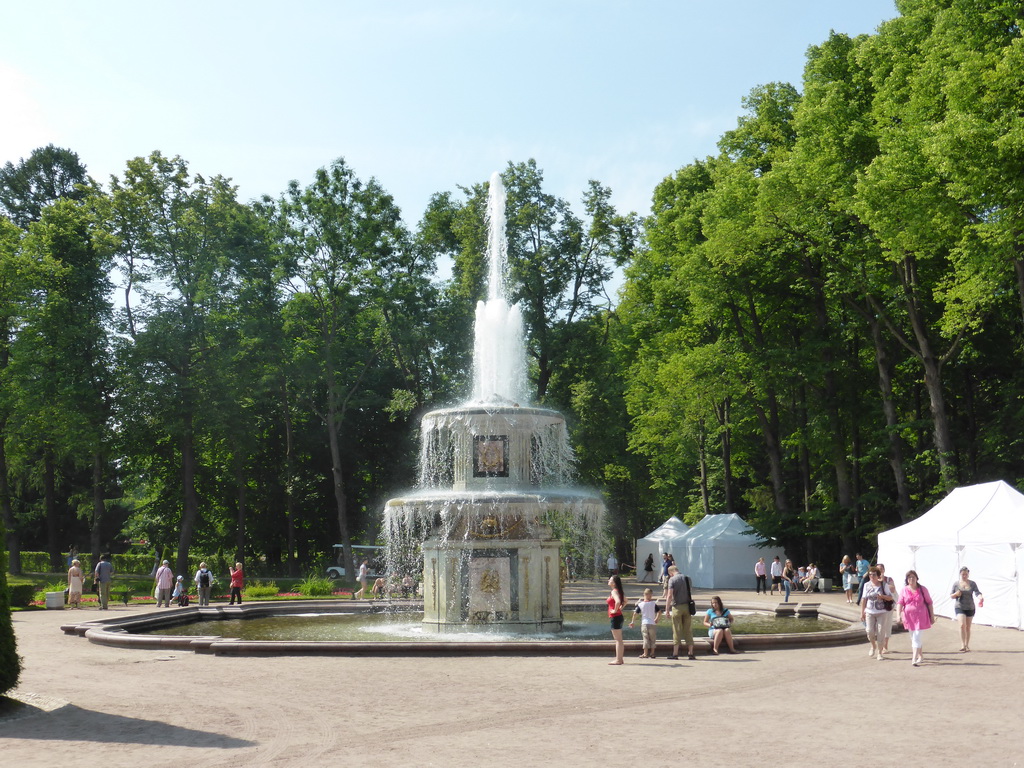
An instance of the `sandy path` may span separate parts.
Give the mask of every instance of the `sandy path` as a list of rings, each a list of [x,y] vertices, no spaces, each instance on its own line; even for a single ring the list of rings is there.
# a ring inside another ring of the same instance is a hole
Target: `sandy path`
[[[58,626],[73,619],[70,610],[14,614],[20,652],[25,660],[19,695],[39,695],[64,707],[0,721],[0,766],[204,766],[459,766],[606,765],[617,763],[669,764],[696,759],[733,765],[835,765],[841,762],[912,766],[958,765],[1024,766],[1024,632],[976,626],[970,654],[959,654],[957,627],[943,618],[926,636],[926,666],[912,668],[906,634],[893,637],[891,661],[868,660],[865,646],[758,652],[678,662],[631,659],[617,669],[596,658],[236,658],[107,648],[60,633]],[[721,744],[726,759],[699,758],[713,744]],[[110,612],[156,610],[118,607]]]

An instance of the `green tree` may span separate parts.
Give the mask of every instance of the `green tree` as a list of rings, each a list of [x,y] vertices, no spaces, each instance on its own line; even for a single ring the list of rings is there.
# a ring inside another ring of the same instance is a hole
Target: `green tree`
[[[0,218],[0,511],[5,529],[4,548],[10,558],[7,563],[11,573],[17,574],[21,572],[20,549],[15,522],[10,488],[7,445],[12,411],[14,407],[13,395],[14,387],[10,365],[12,343],[23,312],[23,305],[29,293],[28,267],[21,252],[20,242],[23,232],[6,218]]]
[[[24,229],[31,223],[39,220],[45,207],[59,199],[81,199],[87,192],[82,186],[88,181],[85,168],[75,152],[50,145],[34,150],[28,159],[22,160],[16,165],[8,161],[0,171],[0,207],[15,224]]]
[[[424,315],[431,294],[427,280],[431,267],[412,246],[393,200],[374,179],[363,183],[341,159],[317,171],[313,182],[303,190],[294,181],[279,204],[284,220],[284,242],[291,294],[285,308],[286,328],[291,347],[291,367],[297,391],[326,428],[330,457],[334,504],[345,566],[352,573],[350,489],[350,473],[346,473],[345,451],[359,433],[355,423],[363,411],[372,411],[381,391],[379,377],[390,364],[401,372],[401,379],[412,391],[423,390],[418,379],[423,352],[413,351],[419,331],[407,318]]]
[[[108,333],[110,314],[107,239],[97,227],[92,204],[87,201],[59,200],[43,209],[39,221],[32,223],[21,245],[26,256],[35,265],[36,285],[15,344],[14,369],[19,381],[17,419],[23,442],[37,453],[41,470],[36,474],[43,487],[46,516],[47,544],[52,569],[63,566],[61,534],[66,534],[68,523],[61,519],[61,512],[70,506],[70,499],[58,499],[61,485],[68,487],[67,477],[62,484],[59,476],[81,468],[91,480],[91,503],[86,506],[90,527],[97,538],[103,517],[111,393]]]
[[[200,518],[200,444],[208,439],[214,417],[210,397],[223,386],[215,350],[232,278],[228,254],[236,244],[238,204],[234,189],[224,177],[190,176],[186,161],[155,152],[148,157],[130,160],[122,178],[112,178],[110,230],[117,239],[116,259],[125,292],[120,327],[125,336],[119,352],[120,378],[124,394],[121,434],[130,457],[127,469],[150,488],[157,511],[170,529],[179,526],[176,571],[186,573],[189,565],[188,555]]]

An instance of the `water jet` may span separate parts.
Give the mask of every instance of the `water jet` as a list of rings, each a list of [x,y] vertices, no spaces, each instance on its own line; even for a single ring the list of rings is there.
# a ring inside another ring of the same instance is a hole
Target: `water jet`
[[[528,404],[526,346],[520,305],[511,303],[506,277],[505,193],[499,173],[491,175],[488,194],[487,299],[477,304],[474,330],[473,393],[463,405],[431,411],[422,417],[419,485],[415,491],[387,501],[384,513],[384,533],[387,544],[389,578],[397,582],[408,570],[423,568],[424,626],[440,632],[468,624],[486,624],[508,629],[547,632],[561,627],[561,542],[548,523],[554,519],[571,519],[570,529],[585,537],[598,536],[605,506],[599,495],[571,487],[573,457],[563,416],[556,411]],[[422,555],[422,565],[412,560]]]

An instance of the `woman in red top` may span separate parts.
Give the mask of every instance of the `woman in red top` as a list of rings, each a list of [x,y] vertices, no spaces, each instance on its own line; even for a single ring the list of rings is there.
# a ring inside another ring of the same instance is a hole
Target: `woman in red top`
[[[243,587],[243,572],[241,562],[236,562],[234,568],[229,567],[230,577],[230,605],[234,605],[237,596],[238,604],[242,603],[241,591]]]
[[[615,660],[608,665],[620,665],[624,664],[623,617],[623,609],[625,602],[624,593],[620,577],[612,574],[608,581],[608,585],[611,589],[611,594],[607,600],[608,612],[610,619],[611,631],[615,644]]]

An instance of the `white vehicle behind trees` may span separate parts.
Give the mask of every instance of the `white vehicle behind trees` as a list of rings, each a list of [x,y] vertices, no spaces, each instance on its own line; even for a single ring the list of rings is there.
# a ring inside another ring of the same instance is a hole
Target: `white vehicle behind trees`
[[[380,546],[358,545],[351,545],[354,564],[357,574],[359,566],[364,560],[368,560],[369,578],[375,579],[383,574],[384,568],[384,547]],[[333,544],[336,564],[328,567],[326,573],[329,578],[336,579],[346,578],[346,570],[343,564],[343,544]]]

